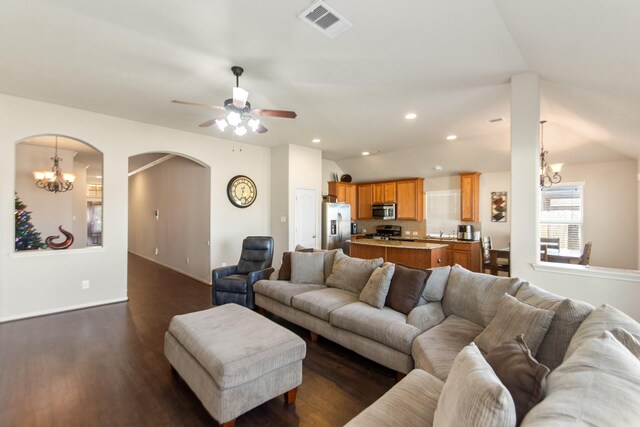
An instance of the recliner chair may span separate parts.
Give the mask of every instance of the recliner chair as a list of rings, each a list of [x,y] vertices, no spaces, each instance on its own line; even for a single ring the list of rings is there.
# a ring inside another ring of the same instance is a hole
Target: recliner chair
[[[219,305],[230,303],[235,303],[251,309],[255,309],[253,285],[257,280],[268,279],[274,270],[271,266],[273,257],[274,241],[271,236],[249,236],[243,240],[241,255],[238,264],[217,268],[212,271],[212,304]]]

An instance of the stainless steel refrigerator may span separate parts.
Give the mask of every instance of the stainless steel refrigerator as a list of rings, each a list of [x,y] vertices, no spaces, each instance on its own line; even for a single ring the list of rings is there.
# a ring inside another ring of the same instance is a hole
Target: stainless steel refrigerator
[[[345,254],[350,255],[351,224],[350,204],[346,203],[336,203],[324,202],[322,206],[322,249],[335,249],[342,248]]]

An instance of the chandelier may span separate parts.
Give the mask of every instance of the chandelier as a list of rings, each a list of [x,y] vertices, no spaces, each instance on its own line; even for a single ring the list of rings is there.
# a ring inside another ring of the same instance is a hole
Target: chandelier
[[[34,177],[36,180],[36,186],[45,190],[56,193],[61,192],[65,192],[73,189],[73,184],[75,177],[73,174],[63,173],[58,163],[64,160],[57,155],[58,143],[58,137],[56,134],[55,139],[55,156],[50,158],[54,162],[51,171],[34,171]]]
[[[541,143],[540,166],[540,188],[547,188],[554,184],[560,183],[561,179],[560,172],[564,163],[555,163],[551,164],[547,163],[546,156],[549,153],[544,148],[543,128],[545,121],[540,121],[541,133]]]

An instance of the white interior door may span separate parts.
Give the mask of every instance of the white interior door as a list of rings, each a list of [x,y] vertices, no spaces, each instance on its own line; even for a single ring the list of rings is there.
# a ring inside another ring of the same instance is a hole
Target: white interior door
[[[295,232],[294,245],[300,244],[305,247],[317,248],[317,201],[316,199],[317,195],[316,190],[308,189],[302,189],[298,188],[295,192]]]

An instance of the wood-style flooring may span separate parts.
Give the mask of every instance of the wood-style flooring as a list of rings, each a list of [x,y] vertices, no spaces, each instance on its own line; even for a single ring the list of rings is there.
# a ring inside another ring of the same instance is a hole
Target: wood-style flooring
[[[129,255],[128,302],[0,324],[0,426],[208,426],[217,425],[185,383],[172,372],[163,353],[163,336],[173,315],[210,308],[210,287],[139,257]],[[270,318],[300,335],[307,342],[307,355],[303,363],[303,382],[299,389],[295,406],[285,407],[282,395],[237,418],[236,426],[342,426],[395,384],[395,373],[325,339],[311,344],[308,331],[275,317]]]

